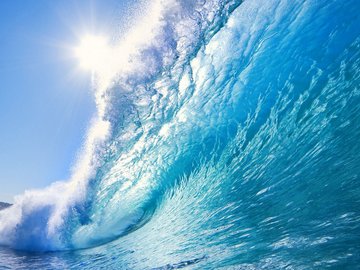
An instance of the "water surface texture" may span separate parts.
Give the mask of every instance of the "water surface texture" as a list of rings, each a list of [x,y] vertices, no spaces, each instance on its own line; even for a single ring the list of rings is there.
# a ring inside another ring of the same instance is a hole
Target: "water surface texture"
[[[119,71],[115,80],[105,86],[100,84],[95,94],[98,112],[84,145],[84,152],[68,182],[54,184],[46,190],[30,191],[18,197],[13,206],[0,212],[0,269],[317,269],[359,269],[360,258],[360,0],[324,0],[292,1],[278,0],[210,1],[166,1],[156,4],[158,20],[148,39],[138,43],[130,56],[132,66]]]

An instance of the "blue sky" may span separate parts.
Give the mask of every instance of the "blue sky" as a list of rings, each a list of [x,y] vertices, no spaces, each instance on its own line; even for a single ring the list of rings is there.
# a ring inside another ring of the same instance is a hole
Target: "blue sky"
[[[79,72],[76,59],[71,53],[70,47],[77,45],[81,36],[87,33],[114,35],[129,7],[129,3],[117,0],[80,0],[76,1],[64,0],[38,0],[34,1],[0,0],[0,201],[12,201],[13,196],[22,192],[26,189],[45,187],[54,181],[67,179],[77,152],[80,148],[87,128],[95,110],[91,89],[89,72]]]

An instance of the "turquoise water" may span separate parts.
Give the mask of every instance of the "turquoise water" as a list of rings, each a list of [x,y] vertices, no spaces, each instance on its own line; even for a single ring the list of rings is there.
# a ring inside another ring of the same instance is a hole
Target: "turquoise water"
[[[133,59],[136,69],[120,74],[110,87],[96,93],[100,119],[94,124],[85,143],[84,158],[74,170],[74,176],[67,183],[57,183],[45,190],[28,192],[18,197],[14,206],[0,213],[0,268],[10,269],[199,269],[358,269],[360,258],[360,35],[360,2],[356,0],[342,1],[265,1],[186,1],[162,4],[162,13],[154,39],[139,47]],[[103,136],[95,136],[95,131],[110,130]]]

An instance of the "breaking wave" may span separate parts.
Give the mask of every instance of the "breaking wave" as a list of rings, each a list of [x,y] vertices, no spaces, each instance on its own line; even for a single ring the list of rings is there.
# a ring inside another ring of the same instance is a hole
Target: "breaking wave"
[[[249,267],[314,267],[356,265],[360,255],[357,245],[360,241],[360,188],[359,184],[360,166],[360,21],[358,1],[221,1],[157,1],[149,7],[148,15],[138,21],[128,33],[114,46],[113,61],[97,74],[95,95],[98,113],[89,130],[79,159],[69,181],[55,183],[45,190],[29,191],[17,197],[12,207],[0,212],[0,245],[30,251],[48,251],[71,250],[98,246],[121,237],[117,245],[143,252],[149,265],[169,263],[159,258],[174,258],[173,262],[184,261],[183,256],[188,257],[190,262],[222,266],[241,265]],[[141,268],[141,258],[129,268]],[[121,254],[124,261],[133,253]]]

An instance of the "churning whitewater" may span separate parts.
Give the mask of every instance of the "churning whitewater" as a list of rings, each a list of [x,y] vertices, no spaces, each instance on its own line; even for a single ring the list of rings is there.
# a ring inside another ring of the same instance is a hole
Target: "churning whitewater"
[[[14,206],[0,212],[0,266],[21,269],[43,268],[128,269],[176,269],[190,265],[194,269],[325,269],[356,269],[360,258],[360,28],[359,1],[278,0],[226,1],[172,1],[155,1],[147,7],[147,15],[137,21],[113,48],[113,60],[97,72],[95,96],[98,112],[89,130],[79,159],[70,180],[56,183],[44,190],[28,191],[16,197]],[[51,253],[28,253],[34,251],[58,251]],[[29,260],[23,261],[20,256],[28,256]]]

